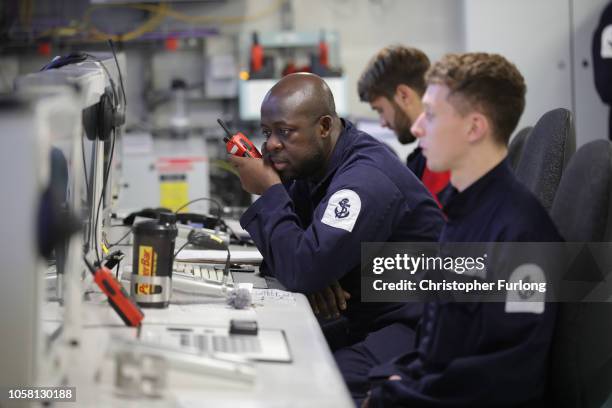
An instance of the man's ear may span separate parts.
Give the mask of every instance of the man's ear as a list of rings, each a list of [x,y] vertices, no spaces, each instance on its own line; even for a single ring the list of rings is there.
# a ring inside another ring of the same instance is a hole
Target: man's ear
[[[320,116],[318,123],[322,138],[328,138],[331,134],[332,127],[333,123],[333,118],[329,115],[325,115],[321,117]]]
[[[479,112],[474,112],[467,115],[469,116],[468,125],[470,127],[468,131],[468,141],[471,143],[476,143],[481,141],[486,137],[492,137],[492,130],[490,120],[483,114]]]
[[[415,94],[411,87],[407,85],[403,84],[399,84],[396,89],[394,96],[394,100],[403,110],[407,110],[410,106],[414,102]]]

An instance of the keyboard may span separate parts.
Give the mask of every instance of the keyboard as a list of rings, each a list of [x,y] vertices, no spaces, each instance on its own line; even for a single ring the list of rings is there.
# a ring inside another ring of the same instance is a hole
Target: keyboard
[[[224,266],[220,265],[209,264],[188,262],[175,261],[173,265],[173,277],[179,276],[180,277],[187,277],[191,279],[204,281],[205,282],[216,283],[221,284],[223,280],[223,270]],[[226,285],[233,286],[234,283],[233,278],[230,272],[227,277]]]

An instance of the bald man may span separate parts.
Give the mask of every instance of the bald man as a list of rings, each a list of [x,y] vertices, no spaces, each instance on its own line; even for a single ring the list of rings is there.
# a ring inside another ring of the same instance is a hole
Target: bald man
[[[443,224],[443,217],[432,197],[414,175],[388,148],[337,115],[331,91],[322,79],[316,75],[300,73],[285,76],[266,95],[261,107],[261,128],[266,141],[263,148],[264,160],[232,156],[228,159],[238,169],[243,187],[247,191],[261,196],[245,213],[239,222],[248,231],[263,256],[268,269],[288,290],[309,294],[321,291],[337,281],[351,296],[343,313],[348,322],[348,332],[342,332],[343,338],[327,339],[334,346],[352,344],[365,338],[367,334],[395,322],[402,322],[397,329],[397,351],[393,346],[394,340],[375,338],[372,347],[390,354],[410,346],[411,339],[403,337],[405,325],[413,326],[420,316],[421,307],[390,303],[362,303],[360,297],[360,246],[362,242],[407,241],[436,241]]]

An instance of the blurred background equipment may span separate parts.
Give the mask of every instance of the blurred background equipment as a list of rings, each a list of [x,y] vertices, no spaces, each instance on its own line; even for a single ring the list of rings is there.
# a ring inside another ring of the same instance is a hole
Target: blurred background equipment
[[[78,258],[82,252],[82,237],[78,232],[80,225],[74,220],[80,209],[80,162],[79,126],[80,116],[78,97],[68,88],[57,87],[53,92],[46,91],[35,94],[0,98],[0,150],[5,153],[0,174],[1,184],[11,195],[0,202],[3,215],[3,231],[10,234],[0,249],[0,258],[3,264],[3,283],[0,290],[0,323],[3,333],[0,361],[11,370],[0,370],[0,382],[3,386],[42,385],[60,385],[68,367],[65,356],[70,345],[78,341],[80,320],[78,314],[81,292],[79,287]],[[45,302],[45,271],[61,269],[68,274],[62,294],[66,311],[63,325],[43,321],[43,306]],[[63,249],[62,258],[55,257],[59,248]]]
[[[336,32],[323,30],[319,32],[305,32],[287,31],[252,33],[252,42],[249,54],[249,71],[240,72],[239,95],[240,119],[247,121],[259,119],[259,109],[266,93],[282,76],[299,72],[309,72],[323,77],[333,93],[337,112],[341,116],[347,116],[348,114],[347,78],[343,74],[343,70],[337,65],[331,66],[331,61],[338,65],[339,59],[339,38]]]

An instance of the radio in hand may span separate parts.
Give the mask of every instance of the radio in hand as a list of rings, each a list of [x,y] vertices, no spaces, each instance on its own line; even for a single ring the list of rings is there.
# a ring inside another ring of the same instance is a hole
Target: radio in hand
[[[229,130],[226,125],[221,119],[217,119],[217,121],[227,134],[224,138],[226,145],[226,149],[228,153],[242,157],[263,158],[261,154],[255,146],[243,133],[239,132],[233,135]]]

